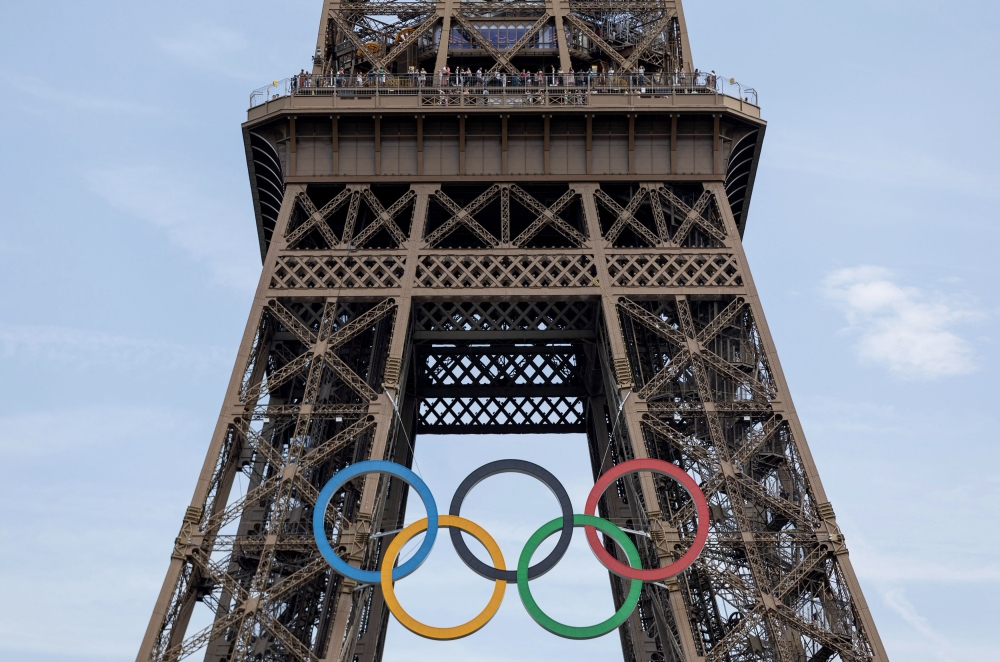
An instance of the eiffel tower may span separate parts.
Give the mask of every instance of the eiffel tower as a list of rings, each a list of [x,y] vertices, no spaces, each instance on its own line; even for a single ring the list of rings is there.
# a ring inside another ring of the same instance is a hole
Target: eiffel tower
[[[694,68],[681,0],[324,0],[312,70],[254,91],[243,132],[263,269],[217,424],[136,661],[172,661],[197,654],[206,661],[377,662],[382,656],[389,614],[380,589],[335,574],[318,552],[309,524],[319,491],[335,472],[364,459],[387,459],[409,466],[421,434],[586,433],[595,477],[621,461],[650,457],[677,464],[697,480],[710,505],[709,543],[693,566],[662,584],[644,583],[638,610],[618,629],[625,662],[888,660],[794,408],[741,243],[765,129],[754,89]],[[676,483],[640,473],[604,495],[599,515],[645,534],[633,536],[647,569],[670,563],[690,545],[697,526],[693,501]],[[397,481],[371,474],[339,490],[326,513],[328,531],[340,554],[355,566],[374,569],[403,516],[408,490]],[[629,584],[611,575],[611,592],[620,605]],[[197,608],[211,615],[203,628],[191,622]],[[233,490],[238,473],[250,487]]]

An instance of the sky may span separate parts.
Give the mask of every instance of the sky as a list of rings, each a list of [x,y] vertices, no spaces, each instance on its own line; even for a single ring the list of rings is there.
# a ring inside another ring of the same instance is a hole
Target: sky
[[[0,534],[0,661],[77,662],[133,660],[219,410],[260,267],[240,125],[252,90],[310,64],[321,0],[150,3],[57,1],[0,3],[0,126],[0,424],[1,500],[8,523]],[[995,598],[1000,582],[1000,461],[991,374],[997,373],[997,205],[1000,195],[996,119],[999,3],[872,0],[838,2],[690,0],[685,6],[695,65],[756,88],[768,126],[744,239],[747,253],[803,426],[890,658],[918,662],[1000,660]],[[510,590],[497,618],[473,637],[446,644],[422,641],[391,623],[385,661],[615,659],[617,636],[567,643],[533,625]],[[491,458],[522,457],[553,469],[580,508],[591,481],[582,437],[418,437],[416,463],[442,503],[465,473]],[[463,568],[448,545],[438,545],[424,568],[400,588],[400,599],[414,615],[447,624],[471,617],[487,599],[490,586]],[[467,504],[469,515],[493,532],[510,560],[533,529],[559,512],[542,487],[521,476],[500,476],[476,488]],[[554,616],[576,625],[608,616],[607,576],[576,536],[566,561],[539,582],[537,601]],[[547,500],[552,510],[525,517],[521,504]]]

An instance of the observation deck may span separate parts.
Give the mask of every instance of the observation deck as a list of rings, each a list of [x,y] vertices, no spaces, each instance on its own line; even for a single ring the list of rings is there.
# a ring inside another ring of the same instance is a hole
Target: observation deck
[[[305,74],[286,78],[254,90],[250,96],[248,118],[251,122],[281,111],[362,110],[452,109],[456,107],[492,112],[555,110],[584,110],[726,109],[759,120],[760,114],[756,90],[741,85],[734,80],[711,74],[655,74],[598,75],[588,71],[569,74],[529,74],[525,76],[502,74],[475,75],[395,74],[366,73],[354,76]]]
[[[677,184],[716,181],[725,185],[733,213],[742,232],[764,132],[756,91],[715,73],[648,73],[638,70],[618,75],[588,70],[573,73],[535,74],[502,71],[398,75],[376,70],[296,75],[260,88],[251,93],[248,119],[243,127],[262,252],[269,242],[286,184],[349,185],[361,179],[372,184],[473,183],[489,180],[531,184],[578,182],[633,184],[668,180]]]

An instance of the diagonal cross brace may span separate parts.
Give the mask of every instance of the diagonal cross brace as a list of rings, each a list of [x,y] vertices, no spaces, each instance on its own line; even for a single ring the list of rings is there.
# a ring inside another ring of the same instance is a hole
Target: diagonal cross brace
[[[406,236],[398,226],[394,219],[405,209],[409,202],[415,198],[416,194],[412,189],[407,192],[387,209],[384,208],[376,196],[369,188],[365,188],[362,194],[366,202],[376,216],[376,220],[370,224],[351,241],[356,248],[360,248],[383,227],[390,234],[400,247],[406,242]]]
[[[310,347],[314,345],[317,341],[317,334],[300,321],[297,317],[280,302],[276,298],[268,302],[267,310],[270,315],[278,320],[284,328],[294,335],[301,343]]]
[[[648,30],[644,30],[644,34],[640,42],[633,46],[633,52],[622,65],[623,71],[628,72],[633,69],[638,62],[640,57],[644,55],[647,49],[652,42],[662,35],[664,29],[674,18],[672,15],[668,14],[656,23]]]
[[[594,31],[583,21],[571,13],[566,13],[563,18],[584,35],[595,45],[603,51],[614,60],[619,65],[620,69],[624,69],[627,61],[624,57]]]
[[[389,63],[396,59],[400,53],[421,36],[436,25],[442,18],[441,14],[433,13],[412,30],[414,31],[407,35],[405,39],[397,40],[394,44],[388,51],[383,61]],[[387,70],[389,69],[383,65]]]
[[[353,27],[349,25],[339,16],[337,12],[331,12],[330,17],[357,50],[371,65],[375,71],[388,69],[384,60],[371,52],[358,36]]]
[[[678,246],[683,242],[692,228],[696,225],[721,243],[725,244],[726,234],[706,220],[702,215],[704,211],[714,199],[710,191],[704,191],[696,202],[693,208],[688,206],[670,190],[665,187],[660,187],[654,190],[665,200],[686,217],[669,244]]]
[[[733,456],[732,461],[735,466],[742,466],[765,444],[771,439],[776,432],[780,429],[782,421],[778,415],[773,415],[763,423],[760,433],[752,436],[745,445],[736,450]]]
[[[455,202],[440,189],[435,190],[432,195],[440,204],[454,215],[425,238],[428,246],[433,247],[461,225],[465,225],[478,238],[488,246],[494,248],[499,247],[500,242],[472,217],[501,194],[502,187],[495,184],[470,203],[467,207],[463,208]]]
[[[307,353],[293,359],[280,368],[267,375],[265,380],[248,389],[243,395],[243,402],[249,404],[255,404],[261,399],[311,366],[314,360],[312,356]]]
[[[483,37],[481,33],[466,18],[457,12],[451,17],[468,32],[477,45],[487,52],[496,61],[497,65],[501,65],[506,69],[508,73],[515,74],[519,72],[513,65],[509,63],[509,58],[505,58],[503,54],[496,48],[488,38]]]
[[[564,194],[550,207],[546,207],[525,191],[516,185],[511,185],[509,189],[510,195],[537,214],[536,219],[511,242],[513,246],[522,247],[546,225],[552,225],[566,238],[578,246],[582,246],[587,242],[587,238],[563,220],[559,214],[569,206],[578,195],[572,188]]]
[[[609,243],[613,243],[622,231],[627,226],[642,237],[652,246],[656,246],[660,243],[659,239],[634,217],[635,212],[640,208],[647,191],[640,188],[624,209],[609,195],[601,189],[595,190],[595,199],[600,202],[610,211],[616,214],[616,221],[606,233],[605,238]]]
[[[644,400],[648,400],[659,392],[668,381],[677,377],[692,360],[692,355],[688,349],[684,348],[665,366],[650,379],[636,394]]]
[[[325,221],[334,213],[349,199],[351,192],[349,188],[345,188],[321,209],[317,209],[306,192],[300,192],[295,199],[308,215],[307,219],[293,231],[286,233],[286,246],[293,246],[313,228],[317,229],[331,248],[335,247],[339,242],[335,234]]]
[[[704,345],[714,338],[735,318],[743,312],[746,301],[743,297],[737,297],[728,304],[726,308],[713,318],[710,323],[697,334],[697,339],[700,345]]]
[[[764,402],[770,402],[771,396],[764,386],[749,375],[734,368],[728,362],[709,350],[703,348],[699,355],[707,366],[724,377],[737,384],[744,386],[752,392],[754,399]]]
[[[360,395],[369,401],[376,399],[377,395],[372,388],[338,357],[335,350],[369,328],[395,309],[396,305],[394,299],[386,299],[353,320],[327,337],[324,332],[318,337],[281,304],[275,299],[269,303],[269,311],[302,342],[311,350],[297,357],[281,368],[268,376],[266,387],[261,384],[249,390],[245,396],[245,402],[252,398],[256,403],[265,391],[269,392],[306,368],[317,369],[322,367],[313,363],[319,361],[334,372],[346,384]]]
[[[527,30],[523,36],[512,45],[507,48],[500,56],[496,63],[489,69],[488,73],[494,73],[503,67],[510,71],[509,61],[520,52],[524,47],[544,26],[553,15],[546,12]],[[516,67],[513,73],[517,74]]]
[[[682,347],[687,347],[687,339],[681,332],[626,297],[620,297],[618,304],[622,311],[630,317],[663,338]]]
[[[689,439],[660,420],[654,417],[646,416],[641,421],[649,430],[667,440],[678,451],[698,461],[708,465],[714,466],[718,463],[713,459],[706,448],[697,443],[692,443]]]

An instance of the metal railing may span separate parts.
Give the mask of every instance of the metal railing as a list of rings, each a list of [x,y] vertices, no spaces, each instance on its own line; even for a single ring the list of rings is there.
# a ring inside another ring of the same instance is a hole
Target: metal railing
[[[594,95],[636,95],[648,97],[695,94],[721,94],[758,106],[757,92],[731,79],[709,73],[602,73],[583,71],[570,74],[556,73],[515,74],[501,73],[489,74],[471,73],[450,75],[425,73],[395,74],[372,72],[352,75],[340,74],[302,74],[279,80],[253,91],[250,97],[250,108],[288,96],[335,96],[349,98],[369,98],[375,96],[420,96],[420,105],[588,105]]]

